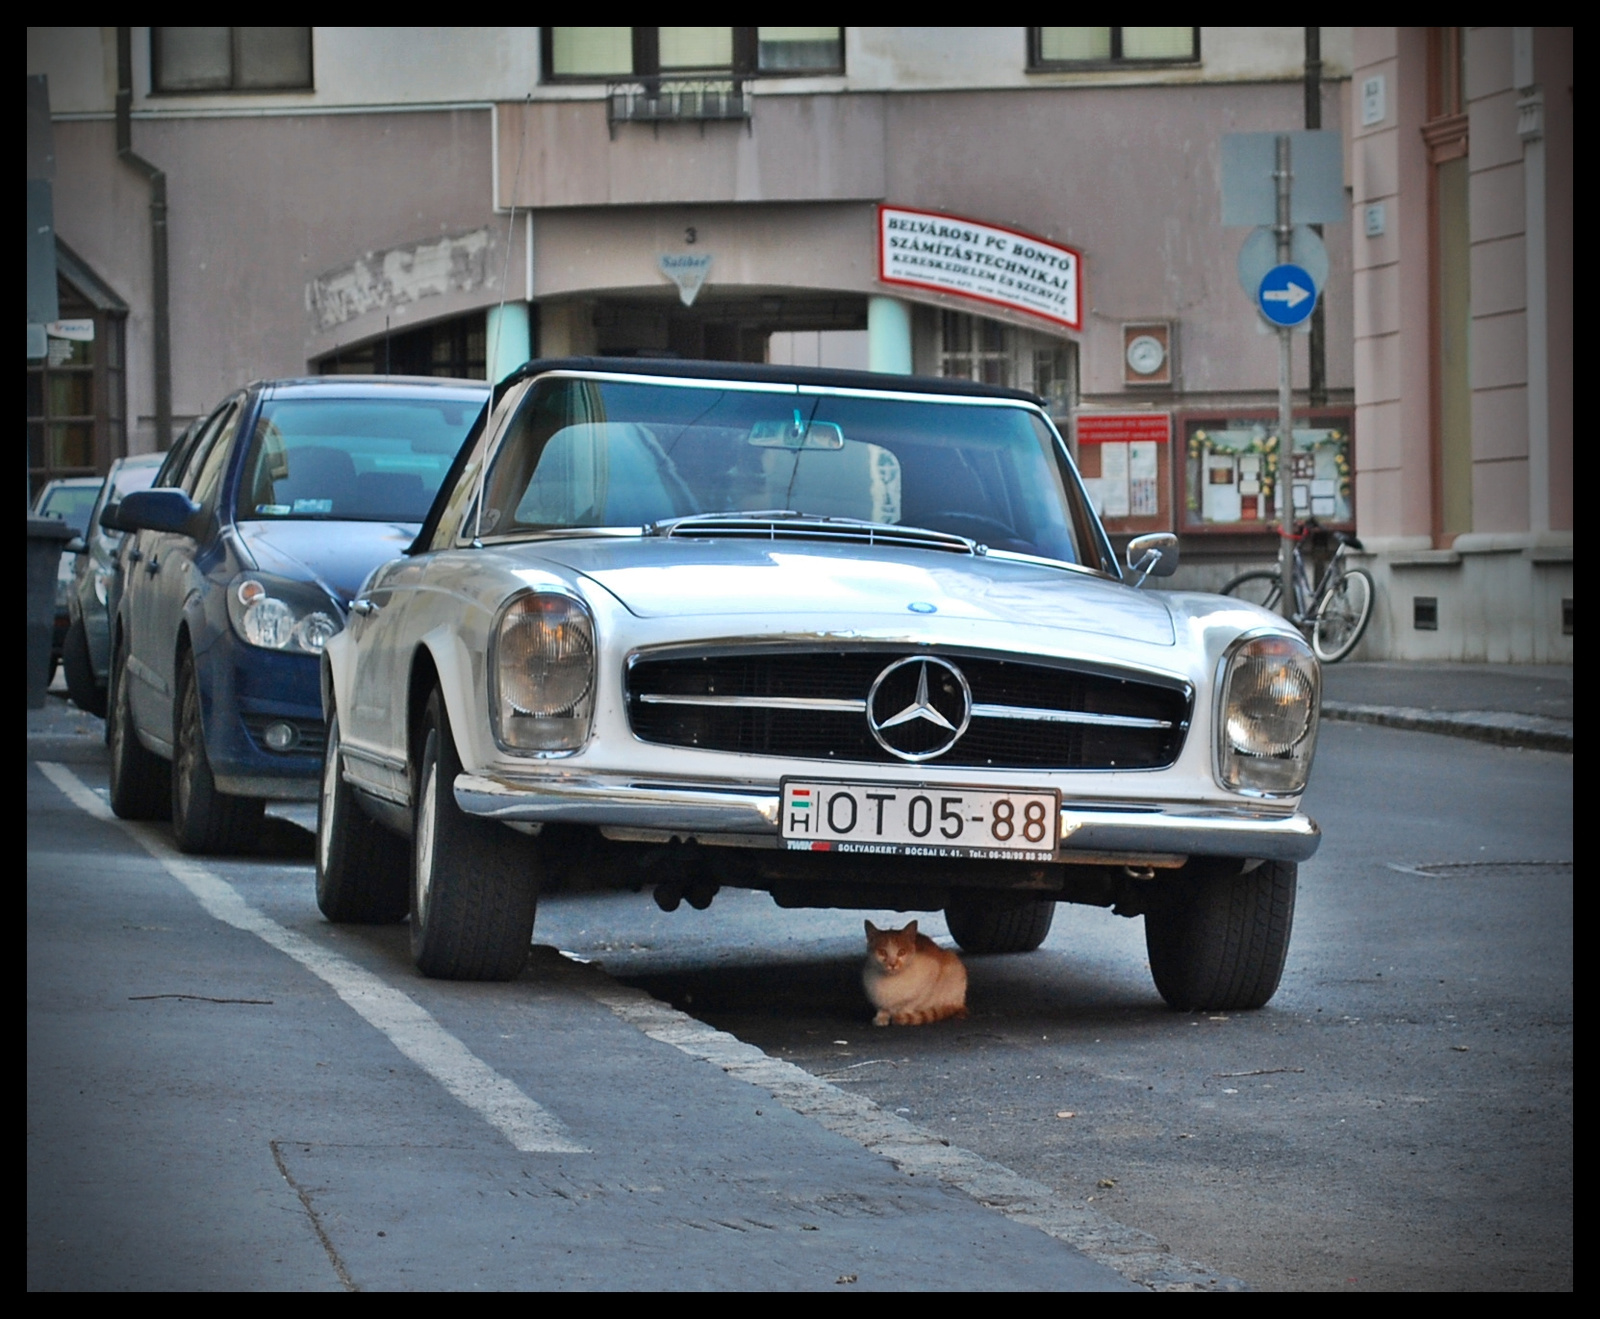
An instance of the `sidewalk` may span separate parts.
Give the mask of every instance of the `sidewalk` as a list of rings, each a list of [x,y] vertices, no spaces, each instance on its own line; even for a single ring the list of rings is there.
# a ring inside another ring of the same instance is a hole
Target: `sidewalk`
[[[1572,666],[1401,662],[1343,663],[1323,666],[1323,711],[1324,718],[1380,724],[1531,748],[1570,752],[1573,748],[1573,671]]]

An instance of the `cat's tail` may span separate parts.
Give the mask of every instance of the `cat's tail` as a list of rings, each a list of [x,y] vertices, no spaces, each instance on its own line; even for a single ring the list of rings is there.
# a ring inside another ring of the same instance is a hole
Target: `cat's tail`
[[[961,1004],[919,1009],[893,1014],[891,1019],[895,1025],[906,1026],[928,1024],[950,1018],[966,1018],[968,1014],[965,1005]]]

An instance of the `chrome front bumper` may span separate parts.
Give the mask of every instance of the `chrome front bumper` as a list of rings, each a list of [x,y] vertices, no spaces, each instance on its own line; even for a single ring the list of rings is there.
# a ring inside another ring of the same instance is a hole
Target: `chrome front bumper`
[[[510,822],[587,824],[619,830],[687,837],[704,835],[704,842],[734,842],[746,846],[778,846],[779,796],[772,791],[596,778],[563,778],[530,783],[515,783],[464,773],[453,783],[457,805],[468,814]],[[1153,855],[1246,857],[1299,862],[1313,856],[1320,842],[1320,827],[1304,813],[1272,813],[1252,807],[1187,804],[1063,802],[1060,823],[1060,858],[1065,861]]]

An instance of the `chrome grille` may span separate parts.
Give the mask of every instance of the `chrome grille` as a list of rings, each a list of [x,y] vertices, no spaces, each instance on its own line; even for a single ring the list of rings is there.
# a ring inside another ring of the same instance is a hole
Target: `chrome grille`
[[[638,658],[630,668],[627,683],[628,712],[634,734],[647,742],[777,757],[901,764],[873,738],[866,718],[866,697],[879,673],[910,651],[858,650],[853,651],[770,651]],[[971,688],[973,716],[965,733],[948,752],[924,763],[942,767],[1061,769],[1160,768],[1176,761],[1188,727],[1192,694],[1186,684],[1083,668],[941,652],[939,656],[960,668]]]

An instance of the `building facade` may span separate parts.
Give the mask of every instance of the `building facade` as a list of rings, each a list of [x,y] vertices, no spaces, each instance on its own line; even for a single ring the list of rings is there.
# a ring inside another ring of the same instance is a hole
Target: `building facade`
[[[981,379],[1039,391],[1067,433],[1115,537],[1168,528],[1184,539],[1180,584],[1215,588],[1243,565],[1273,558],[1277,344],[1240,283],[1239,255],[1249,230],[1223,227],[1219,191],[1224,136],[1351,123],[1351,29],[1320,28],[1319,80],[1307,105],[1307,28],[617,28],[321,29],[29,29],[29,73],[47,75],[55,141],[56,231],[118,320],[120,400],[98,399],[106,434],[135,452],[160,446],[158,295],[149,167],[164,173],[171,430],[250,378],[326,370],[498,375],[527,357],[593,353],[811,362]],[[1368,501],[1387,510],[1359,413],[1352,261],[1368,253],[1342,223],[1327,225],[1321,336],[1294,336],[1295,432],[1291,440],[1295,513],[1367,532]],[[49,419],[40,413],[35,477],[61,467]]]
[[[1361,533],[1378,587],[1378,605],[1366,650],[1386,657],[1572,663],[1572,30],[1523,28],[1356,28],[1348,126],[1352,149],[1356,425],[1362,441],[1355,485]]]

